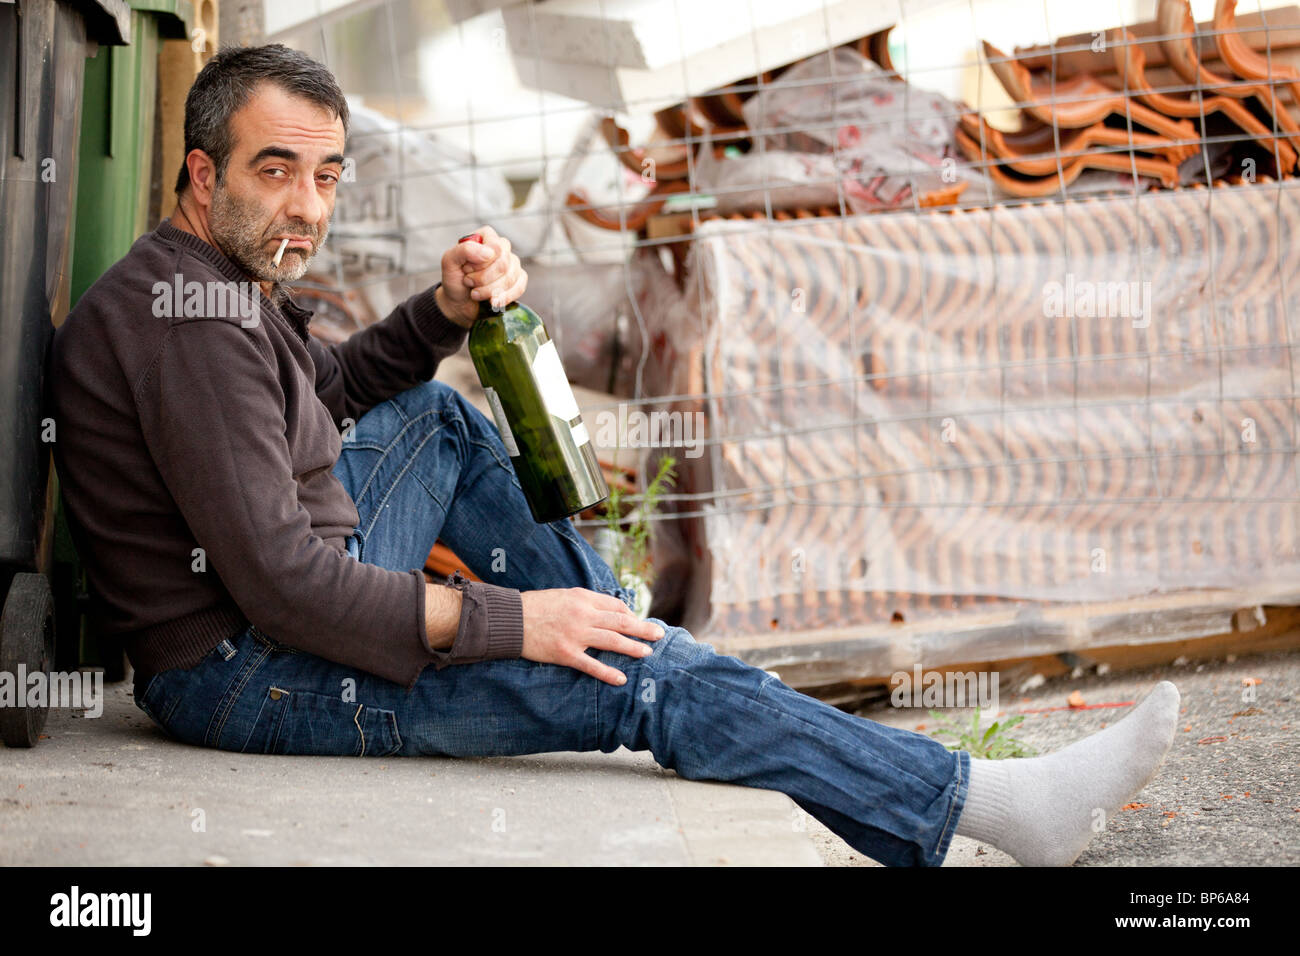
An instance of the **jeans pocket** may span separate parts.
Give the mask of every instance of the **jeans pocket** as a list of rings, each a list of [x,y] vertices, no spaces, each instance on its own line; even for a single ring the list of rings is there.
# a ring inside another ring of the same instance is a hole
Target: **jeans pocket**
[[[165,671],[154,676],[142,694],[135,696],[135,702],[138,708],[148,716],[153,723],[170,735],[175,736],[169,728],[169,722],[181,700],[181,695],[168,691],[169,683],[168,678],[173,672]]]
[[[241,751],[288,755],[388,756],[400,750],[403,745],[394,711],[342,700],[342,697],[272,686],[265,691],[258,714]]]
[[[136,706],[140,710],[149,718],[151,722],[163,729],[161,722],[156,714],[148,702],[150,696],[147,688],[144,694],[137,694],[133,695]],[[150,680],[149,689],[157,685],[158,677],[156,676]]]

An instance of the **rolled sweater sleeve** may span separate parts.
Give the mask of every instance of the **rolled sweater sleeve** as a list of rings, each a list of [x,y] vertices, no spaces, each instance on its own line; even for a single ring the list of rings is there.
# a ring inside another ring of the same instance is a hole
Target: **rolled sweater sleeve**
[[[134,386],[141,430],[160,474],[204,555],[205,569],[191,554],[177,556],[200,567],[192,573],[215,574],[252,624],[285,644],[411,687],[425,666],[435,659],[425,640],[423,574],[419,568],[402,573],[363,563],[335,549],[313,532],[311,517],[299,501],[286,432],[286,403],[273,360],[257,337],[228,320],[201,319],[176,323],[165,333],[155,358]]]
[[[354,425],[371,408],[420,383],[432,380],[441,361],[461,348],[468,336],[468,329],[453,322],[440,311],[435,294],[439,284],[406,300],[384,319],[353,334],[343,342],[326,345],[314,336],[309,337],[308,346],[316,371],[316,393],[342,431],[349,419]]]

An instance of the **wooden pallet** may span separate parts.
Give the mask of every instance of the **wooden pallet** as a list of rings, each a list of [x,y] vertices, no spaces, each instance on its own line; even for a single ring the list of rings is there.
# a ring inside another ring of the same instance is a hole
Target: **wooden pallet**
[[[824,697],[818,688],[866,687],[885,683],[897,672],[911,672],[914,665],[943,671],[990,669],[1025,678],[1038,671],[1049,677],[1068,673],[1073,666],[1106,663],[1116,669],[1147,667],[1172,661],[1181,655],[1193,659],[1300,648],[1300,590],[1206,589],[1126,601],[1026,606],[1018,610],[970,612],[952,620],[934,619],[910,623],[871,623],[858,627],[739,637],[702,636],[720,653],[738,656],[756,666],[777,671],[784,682]],[[1266,625],[1256,628],[1241,622],[1254,620],[1263,615]]]

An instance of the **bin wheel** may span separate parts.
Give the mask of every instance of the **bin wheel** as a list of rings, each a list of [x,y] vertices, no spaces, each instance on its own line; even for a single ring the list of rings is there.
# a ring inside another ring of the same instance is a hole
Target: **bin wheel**
[[[43,573],[24,573],[14,575],[0,618],[0,669],[13,683],[15,698],[12,706],[0,706],[0,737],[8,747],[31,747],[35,745],[48,715],[49,697],[38,707],[27,707],[27,681],[19,682],[20,673],[50,672],[54,656],[54,602],[49,582]]]

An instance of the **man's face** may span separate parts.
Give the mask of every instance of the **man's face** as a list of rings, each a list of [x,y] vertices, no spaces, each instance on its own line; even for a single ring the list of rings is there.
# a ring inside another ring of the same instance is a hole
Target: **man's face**
[[[207,226],[223,252],[259,282],[285,282],[301,278],[316,252],[325,241],[343,165],[344,134],[342,121],[312,102],[293,95],[265,82],[230,120],[234,143],[221,186],[214,187]],[[272,263],[283,238],[291,238],[278,267]]]

